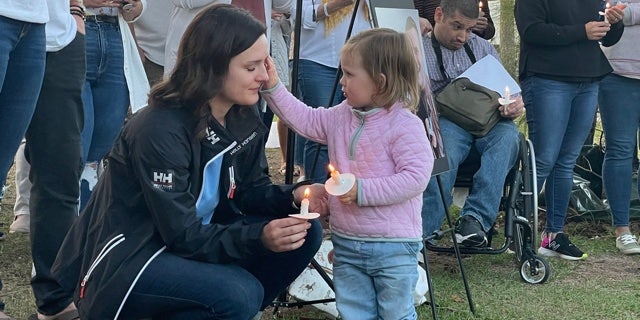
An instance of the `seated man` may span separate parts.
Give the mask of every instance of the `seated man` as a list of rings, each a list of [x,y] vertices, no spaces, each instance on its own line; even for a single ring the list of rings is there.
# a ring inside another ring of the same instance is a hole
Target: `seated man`
[[[446,208],[450,206],[452,198],[451,193],[456,177],[458,167],[465,159],[473,147],[480,153],[481,166],[473,178],[473,184],[455,228],[457,242],[467,246],[487,246],[486,232],[492,227],[498,212],[504,180],[516,160],[518,151],[518,131],[512,119],[522,114],[524,105],[520,97],[507,108],[500,107],[502,119],[483,137],[476,137],[457,125],[443,117],[439,117],[441,132],[450,170],[440,175],[443,190],[445,190]],[[434,97],[452,80],[456,78],[473,64],[472,59],[479,60],[490,54],[499,59],[497,52],[489,42],[471,33],[478,20],[478,5],[476,0],[442,0],[441,5],[435,9],[435,26],[430,38],[423,39],[428,70]],[[425,192],[422,212],[423,222],[423,234],[427,236],[438,230],[445,214],[436,179],[431,179]],[[467,53],[464,46],[468,46],[473,54]],[[441,51],[439,60],[435,50]]]

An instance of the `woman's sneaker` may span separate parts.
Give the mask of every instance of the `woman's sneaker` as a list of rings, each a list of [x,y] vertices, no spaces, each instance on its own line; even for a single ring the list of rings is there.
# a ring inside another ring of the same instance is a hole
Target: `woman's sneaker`
[[[636,236],[628,233],[625,233],[616,238],[616,246],[620,251],[622,253],[626,255],[640,254],[640,246],[637,241]]]
[[[546,235],[543,237],[541,245],[537,253],[543,256],[554,257],[559,257],[563,259],[570,260],[580,260],[585,259],[589,256],[585,253],[584,253],[576,246],[571,242],[566,234],[562,233],[558,233],[554,240],[549,240],[548,236]]]

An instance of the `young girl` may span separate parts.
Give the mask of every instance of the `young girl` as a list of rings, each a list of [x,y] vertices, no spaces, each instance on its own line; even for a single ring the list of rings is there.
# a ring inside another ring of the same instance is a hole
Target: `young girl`
[[[342,319],[416,319],[412,293],[417,281],[417,255],[421,247],[421,195],[429,180],[433,164],[433,154],[422,122],[413,113],[419,98],[418,70],[410,43],[404,35],[389,29],[375,29],[360,33],[345,44],[341,52],[341,67],[344,74],[340,81],[346,100],[333,108],[313,108],[306,106],[289,93],[279,81],[273,63],[269,58],[266,62],[269,76],[263,87],[264,96],[275,113],[295,131],[309,139],[328,145],[329,156],[333,165],[340,171],[352,173],[358,178],[354,187],[343,196],[329,198],[330,220],[335,253],[334,276],[337,307]]]

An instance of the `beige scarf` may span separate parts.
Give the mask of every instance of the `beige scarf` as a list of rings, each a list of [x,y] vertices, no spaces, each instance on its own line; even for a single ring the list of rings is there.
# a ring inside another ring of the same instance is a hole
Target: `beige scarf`
[[[329,16],[325,16],[323,20],[325,28],[325,36],[331,33],[343,20],[349,16],[351,16],[354,9],[354,4],[344,7],[333,13]],[[366,1],[364,1],[365,19],[369,22],[369,10]],[[322,0],[322,3],[325,4],[331,0]]]

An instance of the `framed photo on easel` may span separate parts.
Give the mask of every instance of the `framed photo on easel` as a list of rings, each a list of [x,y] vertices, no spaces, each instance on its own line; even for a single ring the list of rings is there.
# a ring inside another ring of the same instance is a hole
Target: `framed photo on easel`
[[[449,170],[448,164],[438,121],[438,115],[433,98],[426,62],[419,21],[418,11],[414,9],[413,0],[369,0],[371,15],[374,27],[381,28],[389,28],[406,34],[414,46],[416,56],[416,60],[420,63],[420,81],[422,89],[421,100],[418,108],[417,115],[424,121],[426,130],[434,153],[434,165],[432,175],[436,175]]]

